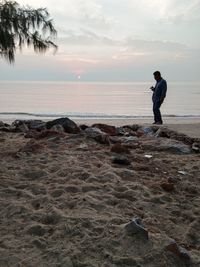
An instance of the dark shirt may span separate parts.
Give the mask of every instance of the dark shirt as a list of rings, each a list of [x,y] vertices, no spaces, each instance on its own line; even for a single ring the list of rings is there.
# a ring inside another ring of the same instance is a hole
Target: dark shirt
[[[166,97],[167,87],[167,83],[162,77],[161,80],[157,82],[154,89],[153,90],[153,94],[152,99],[154,103],[157,102],[158,102],[162,103],[165,97]]]

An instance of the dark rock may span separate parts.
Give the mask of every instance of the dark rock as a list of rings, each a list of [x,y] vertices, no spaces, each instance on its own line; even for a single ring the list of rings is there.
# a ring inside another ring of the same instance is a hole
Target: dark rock
[[[121,138],[123,137],[119,136],[109,136],[109,138],[110,142],[114,144],[117,143],[121,143]]]
[[[174,190],[174,184],[170,182],[162,182],[161,185],[162,189],[168,192],[170,192]]]
[[[141,145],[143,149],[145,149],[155,151],[167,151],[176,154],[187,154],[191,153],[191,149],[190,146],[183,143],[179,141],[171,139],[161,138],[157,138],[159,139],[143,140],[141,141]]]
[[[117,127],[116,130],[116,134],[122,136],[124,135],[126,131],[125,131],[124,127]]]
[[[27,125],[26,124],[22,124],[18,126],[19,131],[24,132],[25,133],[29,131],[29,129]]]
[[[136,124],[132,125],[126,125],[122,127],[125,128],[129,129],[133,131],[137,131],[138,130],[140,126]]]
[[[156,138],[161,137],[166,138],[170,138],[170,135],[168,131],[164,128],[162,129],[163,128],[159,128],[155,134],[155,136]]]
[[[155,136],[155,133],[158,129],[158,127],[152,126],[141,126],[139,127],[138,125],[138,128],[136,132],[135,133],[136,136],[139,137],[146,136],[144,137],[148,136],[153,137]]]
[[[138,137],[136,136],[122,136],[124,137],[120,137],[121,142],[126,143],[131,143],[137,141],[138,141]]]
[[[51,130],[62,133],[65,131],[63,127],[61,126],[63,125],[58,124],[54,125],[51,129]]]
[[[148,135],[153,136],[154,134],[154,129],[150,128],[152,127],[143,126],[139,128],[139,131],[141,131],[146,135]]]
[[[13,124],[11,125],[16,127],[20,125],[25,124],[29,126],[30,127],[35,127],[43,123],[43,121],[41,120],[16,120],[12,123]]]
[[[191,258],[187,250],[184,248],[180,246],[179,245],[180,257],[186,264],[186,266],[190,266],[191,264]]]
[[[76,123],[69,119],[69,118],[65,117],[65,118],[54,119],[56,120],[46,122],[46,127],[47,129],[51,129],[53,126],[58,124],[62,126],[64,128],[65,132],[75,134],[80,132],[80,128],[78,127]]]
[[[130,153],[130,152],[126,146],[125,148],[125,146],[118,143],[119,144],[114,144],[111,148],[111,152],[118,153]]]
[[[12,126],[19,130],[20,132],[20,127],[21,129],[22,125],[26,125],[23,127],[27,126],[29,130],[36,130],[40,131],[44,129],[45,127],[45,123],[41,120],[15,120],[12,124]]]
[[[137,219],[134,219],[128,223],[126,224],[124,228],[127,234],[130,235],[136,235],[145,239],[146,239],[150,238],[148,236],[148,232],[144,227],[140,219],[139,218],[135,218]]]
[[[184,262],[186,267],[190,267],[191,265],[191,258],[188,252],[185,248],[178,246],[175,240],[171,239],[168,245],[166,245],[165,249],[171,252],[179,258]]]
[[[80,125],[79,124],[80,129],[84,131],[85,130],[89,127],[88,126],[84,124]]]
[[[131,163],[126,157],[122,156],[115,156],[114,158],[113,156],[112,162],[116,164],[125,165],[130,165]]]
[[[10,125],[6,123],[5,123],[2,121],[0,121],[0,127],[9,127]]]
[[[0,131],[5,132],[16,132],[19,130],[15,129],[17,128],[9,125],[8,126],[4,126],[0,127]]]
[[[139,129],[138,131],[137,129],[136,135],[137,137],[141,137],[144,136],[144,132],[143,131]]]
[[[191,145],[195,142],[199,142],[199,138],[193,138],[186,135],[185,134],[174,131],[167,128],[159,128],[155,135],[155,137],[160,137],[172,139],[179,141],[185,144]]]
[[[105,125],[107,124],[102,124],[98,123],[100,124],[94,124],[91,126],[99,129],[103,132],[109,134],[107,135],[113,136],[117,135],[117,131],[115,126]]]
[[[88,127],[85,131],[85,132],[88,137],[93,139],[102,144],[110,144],[110,140],[108,135],[100,130],[99,128],[92,127]]]
[[[151,127],[153,130],[155,134],[160,128],[161,127],[163,126],[153,125]]]
[[[177,255],[178,256],[180,256],[180,252],[177,244],[175,241],[176,240],[170,240],[169,244],[167,245],[166,245],[165,249]]]
[[[189,146],[182,143],[178,141],[169,140],[165,145],[164,143],[164,147],[167,148],[165,149],[171,151],[172,152],[180,154],[187,154],[191,153],[191,150]]]
[[[137,132],[132,129],[130,125],[130,127],[128,126],[124,126],[117,129],[118,136],[119,135],[128,136],[137,136]]]

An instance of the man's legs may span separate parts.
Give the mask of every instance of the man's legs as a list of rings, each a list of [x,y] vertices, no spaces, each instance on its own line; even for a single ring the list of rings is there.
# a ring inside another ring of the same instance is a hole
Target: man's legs
[[[153,107],[154,119],[155,123],[158,123],[162,124],[163,123],[162,120],[160,109],[161,103],[159,102],[155,102],[153,103]]]

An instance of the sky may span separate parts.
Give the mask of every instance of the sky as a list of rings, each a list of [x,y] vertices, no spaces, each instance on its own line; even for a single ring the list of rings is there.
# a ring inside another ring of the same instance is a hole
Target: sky
[[[35,54],[33,49],[18,51],[14,65],[10,65],[4,60],[0,58],[0,80],[38,80],[73,81],[130,82],[148,81],[152,79],[152,73],[156,70],[160,70],[163,77],[170,81],[176,82],[199,82],[200,56],[200,0],[86,0],[18,0],[17,2],[22,5],[28,5],[35,8],[43,7],[47,8],[53,21],[58,33],[55,41],[59,48],[55,55],[52,50],[44,54]]]

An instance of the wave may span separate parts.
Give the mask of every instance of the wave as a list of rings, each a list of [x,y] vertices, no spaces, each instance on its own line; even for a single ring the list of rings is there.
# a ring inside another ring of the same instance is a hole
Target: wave
[[[0,112],[0,116],[19,118],[19,117],[42,118],[49,118],[68,117],[80,119],[125,119],[148,118],[152,118],[152,115],[130,115],[106,114],[86,113],[38,113],[20,112]],[[164,114],[163,117],[168,118],[200,118],[200,115],[184,115],[168,114]]]

